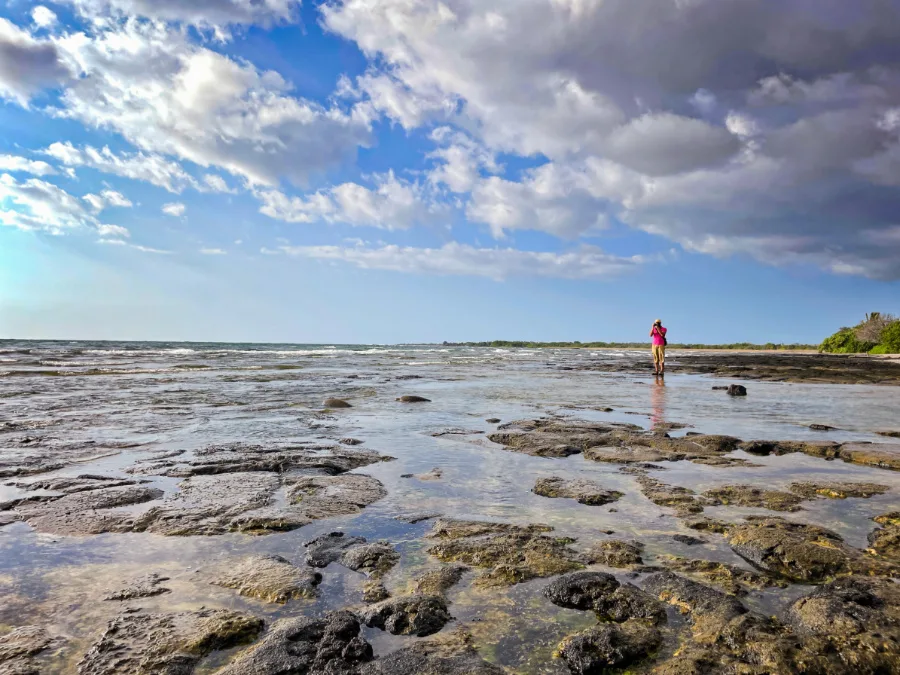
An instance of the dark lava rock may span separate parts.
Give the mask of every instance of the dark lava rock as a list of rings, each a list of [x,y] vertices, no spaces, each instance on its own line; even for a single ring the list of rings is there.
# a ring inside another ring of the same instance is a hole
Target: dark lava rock
[[[747,612],[747,608],[735,597],[681,576],[666,571],[652,575],[645,580],[644,587],[645,591],[674,606],[683,613],[689,612],[695,635],[717,635],[723,625]]]
[[[412,593],[426,595],[443,595],[460,581],[465,572],[469,571],[468,567],[461,565],[448,565],[423,573],[412,580],[410,587]]]
[[[789,490],[808,499],[813,499],[817,497],[824,497],[832,499],[859,498],[866,498],[883,494],[891,488],[885,485],[870,483],[846,482],[795,482],[790,485]]]
[[[900,511],[896,511],[892,512],[889,512],[872,518],[872,520],[879,524],[886,525],[900,526]]]
[[[889,525],[882,528],[877,528],[868,535],[869,551],[875,555],[893,561],[891,562],[900,563],[900,526],[896,525]],[[899,570],[896,576],[900,576]]]
[[[392,569],[400,560],[400,556],[388,542],[377,542],[368,544],[362,544],[348,548],[343,553],[340,558],[340,563],[349,569],[363,573],[372,578],[380,578]]]
[[[673,536],[673,540],[677,542],[688,546],[692,546],[706,543],[706,540],[695,537],[688,535],[681,534],[677,534]]]
[[[49,635],[44,628],[33,626],[18,627],[0,636],[0,672],[4,675],[39,675],[42,671],[33,658],[53,647],[57,641]]]
[[[383,629],[395,635],[413,635],[422,637],[437,633],[453,618],[449,614],[445,598],[438,595],[411,595],[386,600],[368,607],[361,611],[360,618],[366,626]]]
[[[632,618],[643,619],[655,624],[665,623],[666,619],[665,609],[656,599],[631,584],[622,584],[612,575],[606,573],[593,571],[583,571],[561,576],[546,587],[543,593],[553,604],[566,608],[595,611],[601,621],[609,621],[622,622]]]
[[[800,504],[804,499],[796,494],[774,490],[766,490],[747,485],[731,485],[708,490],[702,494],[713,504],[717,504],[748,507],[766,508],[774,511],[791,512],[801,510]]]
[[[836,428],[828,425],[820,424],[813,423],[808,426],[809,429],[816,431],[828,431],[835,430]]]
[[[900,672],[900,588],[896,583],[885,580],[851,577],[836,580],[818,588],[792,605],[788,614],[805,639],[805,646],[811,657],[810,672],[835,673],[862,673],[871,674]]]
[[[343,409],[350,408],[353,406],[351,404],[344,400],[336,398],[327,398],[323,403],[324,408],[337,409]]]
[[[96,475],[81,475],[74,477],[66,476],[44,479],[13,482],[13,486],[31,491],[43,490],[68,494],[107,488],[131,486],[145,481]]]
[[[875,433],[880,436],[896,438],[900,438],[900,430],[882,430],[880,431],[876,431]]]
[[[486,422],[490,424],[497,424],[501,423],[502,420],[498,418],[490,418],[486,419]]]
[[[283,604],[292,599],[305,598],[314,598],[317,594],[317,588],[323,579],[320,573],[296,566],[280,556],[259,554],[223,562],[204,574],[212,584],[237,590],[241,595],[258,598],[267,602]]]
[[[659,564],[674,571],[690,576],[699,576],[705,581],[733,595],[745,595],[751,590],[760,590],[772,587],[784,588],[788,586],[788,582],[780,578],[735,566],[731,564],[699,559],[690,559],[673,556],[661,556],[658,560]]]
[[[404,515],[396,516],[394,519],[411,525],[430,520],[441,518],[443,514],[439,513],[432,513],[428,512],[426,513],[417,513],[409,515]]]
[[[363,667],[359,675],[504,675],[507,671],[482,659],[471,643],[471,637],[460,629],[449,633],[443,633],[432,639],[415,643],[411,646],[398,650]]]
[[[418,403],[431,402],[431,400],[420,396],[410,395],[405,395],[395,399],[399,402],[408,403]]]
[[[642,545],[637,542],[628,542],[620,540],[607,540],[592,544],[584,556],[588,564],[600,564],[616,568],[629,568],[643,563],[641,555]]]
[[[811,525],[772,518],[749,519],[745,524],[736,525],[728,530],[725,537],[733,550],[756,566],[774,574],[802,582],[816,582],[826,580],[830,577],[854,573],[877,574],[890,574],[897,571],[890,566],[865,556],[862,552],[844,544],[840,536],[826,529]]]
[[[125,672],[131,675],[179,675],[191,673],[198,662],[207,654],[213,651],[230,648],[253,641],[262,630],[264,623],[261,619],[225,610],[205,610],[160,614],[124,614],[112,620],[103,635],[90,649],[78,664],[79,675],[120,675]]]
[[[740,448],[748,453],[763,456],[773,454],[779,456],[798,452],[812,456],[827,459],[833,459],[839,456],[841,445],[833,441],[777,441],[755,440],[741,443]]]
[[[733,385],[728,386],[727,392],[729,396],[747,396],[747,389],[742,385]]]
[[[580,479],[568,480],[558,477],[537,479],[533,492],[539,495],[552,498],[571,498],[582,504],[598,506],[616,501],[624,495],[620,492],[606,489],[598,483],[593,481]]]
[[[333,532],[321,536],[304,544],[306,548],[306,563],[314,567],[323,568],[334,562],[337,562],[348,548],[366,543],[366,539],[362,537],[347,536],[342,532]]]
[[[697,517],[685,518],[682,522],[685,526],[693,530],[711,532],[724,534],[732,524],[722,521],[701,516]]]
[[[361,665],[373,660],[372,648],[360,635],[360,623],[349,611],[331,612],[320,619],[302,617],[283,619],[275,623],[260,643],[242,652],[226,667],[218,671],[216,675],[293,675],[297,674],[322,675],[356,675]]]
[[[349,438],[344,438],[339,441],[341,444],[349,446],[356,446],[360,445],[364,443],[364,441],[357,439],[347,437]]]
[[[110,601],[124,601],[142,598],[152,597],[170,592],[170,589],[161,586],[162,583],[169,580],[169,578],[155,574],[150,574],[135,579],[125,587],[109,594],[104,599]]]
[[[557,653],[567,664],[571,672],[577,675],[603,675],[613,669],[622,669],[645,659],[661,645],[662,637],[659,631],[654,627],[637,620],[630,620],[622,624],[613,623],[601,624],[582,632],[564,639],[557,648]]]
[[[574,540],[547,536],[541,533],[551,531],[547,526],[524,526],[474,521],[439,520],[428,537],[442,540],[427,549],[428,553],[445,562],[458,562],[487,570],[476,579],[476,584],[488,586],[503,586],[512,585],[532,579],[553,576],[583,568],[581,556],[567,546]]]

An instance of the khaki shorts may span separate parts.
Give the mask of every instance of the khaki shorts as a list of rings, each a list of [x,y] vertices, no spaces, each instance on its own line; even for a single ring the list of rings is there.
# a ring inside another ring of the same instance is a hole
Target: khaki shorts
[[[665,359],[665,353],[666,345],[652,345],[652,349],[653,359],[655,363],[664,363]]]

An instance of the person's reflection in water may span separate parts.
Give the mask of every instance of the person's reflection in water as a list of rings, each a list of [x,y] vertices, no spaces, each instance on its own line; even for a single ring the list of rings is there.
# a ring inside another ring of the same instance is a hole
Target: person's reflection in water
[[[651,429],[655,429],[656,427],[665,423],[665,407],[666,399],[665,378],[656,376],[651,392],[651,405],[652,409],[651,420]]]

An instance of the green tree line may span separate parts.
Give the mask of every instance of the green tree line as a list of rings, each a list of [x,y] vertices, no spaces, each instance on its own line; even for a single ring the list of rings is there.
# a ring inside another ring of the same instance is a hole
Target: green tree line
[[[846,353],[893,354],[900,354],[900,320],[895,315],[872,312],[861,322],[855,326],[842,328],[837,332],[824,340],[819,350],[826,353]]]

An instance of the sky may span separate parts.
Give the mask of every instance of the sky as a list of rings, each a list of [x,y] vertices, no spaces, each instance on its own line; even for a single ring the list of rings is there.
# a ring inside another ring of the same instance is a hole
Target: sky
[[[673,342],[815,342],[872,311],[900,313],[900,0],[304,0],[5,0],[0,3],[0,338],[376,343],[488,340],[645,340],[653,319],[663,318]]]

